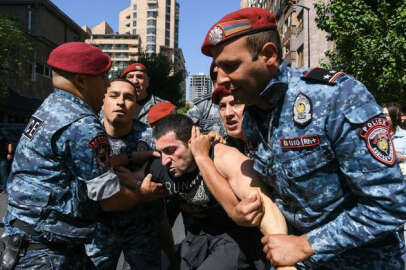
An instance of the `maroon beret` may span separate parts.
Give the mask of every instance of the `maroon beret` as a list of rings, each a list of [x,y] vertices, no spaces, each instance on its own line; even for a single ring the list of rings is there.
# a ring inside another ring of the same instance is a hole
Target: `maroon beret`
[[[47,64],[53,68],[72,73],[91,75],[99,75],[107,72],[110,68],[112,64],[110,57],[104,53],[98,48],[83,42],[69,42],[61,45],[54,49],[50,54],[48,59]]]
[[[212,103],[218,105],[221,99],[225,96],[231,95],[231,91],[227,89],[223,86],[222,87],[221,85],[216,87],[211,96]]]
[[[127,73],[134,71],[141,71],[146,72],[147,70],[145,66],[143,64],[139,63],[133,63],[125,68],[120,77],[123,78],[125,77]]]
[[[173,113],[173,111],[176,107],[176,106],[169,102],[160,102],[151,107],[148,113],[148,120],[149,124],[152,124],[165,117]]]
[[[211,57],[209,49],[212,47],[231,39],[246,35],[265,31],[271,29],[276,29],[277,26],[274,14],[267,10],[259,8],[244,8],[228,14],[219,21],[213,25],[207,33],[201,49],[202,53]]]

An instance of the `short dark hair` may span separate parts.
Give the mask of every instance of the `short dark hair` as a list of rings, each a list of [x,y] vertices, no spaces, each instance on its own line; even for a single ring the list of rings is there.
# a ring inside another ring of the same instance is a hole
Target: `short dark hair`
[[[118,79],[114,79],[110,81],[110,83],[117,82],[117,81],[120,82],[125,82],[130,84],[134,89],[136,88],[134,84],[130,81],[124,78],[116,78]]]
[[[259,54],[262,48],[266,43],[271,42],[275,44],[277,50],[278,56],[278,61],[281,62],[282,60],[282,50],[280,38],[278,31],[275,29],[270,29],[270,30],[248,35],[246,40],[247,44],[247,48],[250,50],[252,57],[253,61],[257,60]]]
[[[68,80],[72,81],[75,75],[75,73],[69,72],[54,68],[52,68],[52,71],[59,75],[59,76],[63,77]]]
[[[193,121],[188,116],[180,114],[171,114],[159,120],[155,125],[153,131],[153,136],[156,140],[163,136],[172,131],[175,133],[177,139],[187,144],[191,136],[191,132],[193,124]]]

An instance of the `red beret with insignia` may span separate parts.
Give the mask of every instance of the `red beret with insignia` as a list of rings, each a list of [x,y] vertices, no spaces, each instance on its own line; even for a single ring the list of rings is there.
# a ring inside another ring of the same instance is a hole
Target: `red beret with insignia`
[[[134,71],[141,71],[146,72],[147,70],[145,66],[143,64],[139,63],[133,63],[125,68],[121,75],[121,78],[123,78],[125,77],[127,73]]]
[[[82,42],[69,42],[61,45],[54,49],[50,54],[48,59],[47,64],[53,68],[72,73],[91,75],[99,75],[107,72],[110,68],[112,64],[110,57],[104,53],[98,48],[86,43]]]
[[[231,91],[227,89],[223,86],[217,86],[215,90],[213,92],[211,96],[212,103],[218,105],[221,99],[225,96],[231,95]]]
[[[169,115],[172,114],[174,109],[176,109],[176,106],[173,104],[169,102],[160,102],[151,107],[148,113],[148,121],[151,125],[152,124]]]
[[[211,56],[209,49],[228,40],[255,33],[266,31],[270,29],[276,29],[277,26],[275,16],[274,14],[267,10],[259,8],[244,8],[231,13],[225,16],[211,27],[206,36],[201,49],[202,53],[208,56]]]

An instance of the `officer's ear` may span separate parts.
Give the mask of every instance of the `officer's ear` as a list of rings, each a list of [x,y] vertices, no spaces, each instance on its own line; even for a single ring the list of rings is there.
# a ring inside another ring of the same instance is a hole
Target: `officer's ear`
[[[79,91],[81,91],[85,89],[87,85],[86,75],[80,74],[74,74],[74,76],[72,80],[72,82],[76,87]]]
[[[264,60],[267,66],[272,67],[278,66],[279,65],[278,58],[278,51],[274,43],[272,42],[267,42],[262,47],[260,55],[265,58],[264,59]]]

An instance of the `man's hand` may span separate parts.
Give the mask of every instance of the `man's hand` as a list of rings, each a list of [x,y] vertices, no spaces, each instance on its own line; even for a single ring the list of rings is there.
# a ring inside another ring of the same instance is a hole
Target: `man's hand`
[[[299,262],[304,260],[314,254],[314,252],[311,247],[307,240],[306,234],[300,236],[288,235],[267,235],[262,238],[261,241],[264,246],[263,250],[266,255],[266,258],[275,266],[285,266],[294,265]]]
[[[250,194],[248,198],[242,200],[234,207],[233,211],[232,218],[234,222],[241,226],[250,227],[254,227],[259,226],[261,221],[264,214],[264,209],[261,196],[257,193],[252,193],[254,194]]]
[[[144,201],[148,201],[157,199],[162,198],[166,196],[167,192],[161,183],[157,183],[152,181],[152,174],[148,174],[143,180],[140,187],[140,193]]]
[[[210,131],[207,135],[207,137],[208,137],[210,141],[218,142],[219,143],[226,144],[226,140],[218,133],[214,131]]]
[[[194,158],[196,159],[200,157],[207,157],[209,156],[210,144],[210,139],[207,135],[202,134],[197,126],[193,126],[192,128],[190,141],[189,142],[189,148],[191,151]]]

